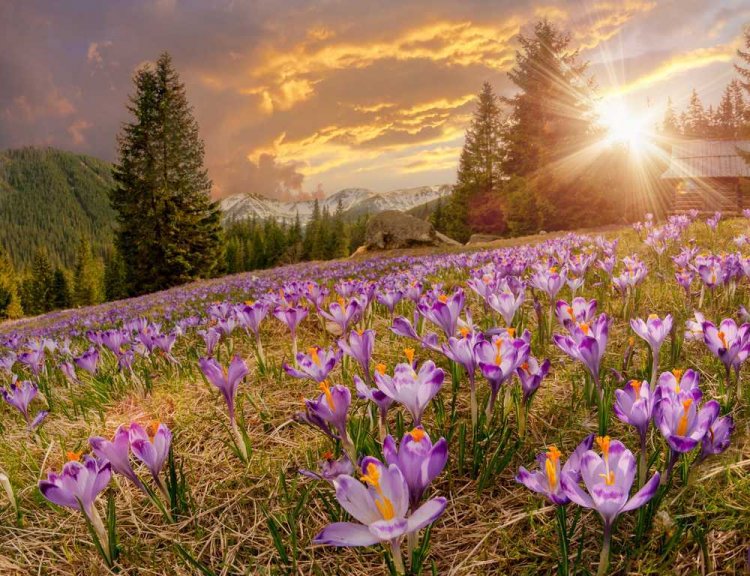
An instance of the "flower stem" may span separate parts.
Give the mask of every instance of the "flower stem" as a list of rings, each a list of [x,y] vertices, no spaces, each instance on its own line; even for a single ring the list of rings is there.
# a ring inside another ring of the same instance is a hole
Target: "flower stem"
[[[109,538],[101,518],[95,506],[92,504],[87,514],[96,533],[99,540],[99,543],[105,555],[105,559],[111,566],[112,560],[111,551],[109,545]]]
[[[605,576],[607,572],[609,561],[611,537],[611,526],[605,524],[604,530],[602,550],[601,550],[597,574],[597,576]]]
[[[647,460],[646,456],[647,442],[647,438],[645,433],[641,433],[641,438],[639,460],[639,489],[643,487],[645,483],[646,479],[647,471]]]
[[[405,569],[401,553],[400,546],[398,539],[394,539],[390,541],[390,547],[394,565],[395,569],[398,574],[405,574]]]
[[[568,541],[566,517],[566,511],[564,506],[560,505],[556,507],[556,513],[560,553],[560,574],[563,576],[568,576],[569,572],[568,561],[569,554],[568,547]]]
[[[231,427],[235,442],[244,462],[246,462],[248,458],[247,446],[246,445],[244,439],[239,430],[235,419],[233,417],[231,420]]]
[[[478,415],[478,409],[476,393],[476,387],[473,377],[470,382],[470,394],[471,410],[471,414],[472,430],[476,430]]]

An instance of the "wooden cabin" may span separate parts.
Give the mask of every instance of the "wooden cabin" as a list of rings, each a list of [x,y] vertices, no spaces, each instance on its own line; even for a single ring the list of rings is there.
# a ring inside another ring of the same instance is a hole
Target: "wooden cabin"
[[[744,207],[740,186],[740,178],[750,178],[750,164],[739,153],[740,151],[750,153],[750,141],[723,141],[689,140],[673,144],[669,168],[661,175],[662,179],[674,182],[674,195],[671,213],[683,213],[694,209],[700,212],[710,212],[719,211],[729,214],[739,214]]]

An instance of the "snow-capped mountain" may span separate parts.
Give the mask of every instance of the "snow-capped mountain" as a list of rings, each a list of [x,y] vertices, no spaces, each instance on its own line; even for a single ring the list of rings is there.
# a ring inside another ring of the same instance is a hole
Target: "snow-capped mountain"
[[[392,209],[406,211],[427,204],[450,194],[452,185],[436,185],[394,190],[381,193],[362,188],[351,188],[343,189],[319,201],[320,210],[326,208],[332,213],[336,210],[340,200],[344,213],[352,217],[367,213],[372,214]],[[253,194],[237,194],[223,199],[220,204],[226,222],[239,221],[255,217],[259,219],[273,218],[280,222],[292,223],[298,214],[303,226],[312,216],[314,201],[284,202]]]

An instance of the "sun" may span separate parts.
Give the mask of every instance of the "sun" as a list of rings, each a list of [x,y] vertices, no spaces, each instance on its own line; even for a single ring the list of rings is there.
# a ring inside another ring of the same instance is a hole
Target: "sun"
[[[631,111],[625,103],[618,99],[606,99],[599,102],[596,107],[599,124],[606,130],[605,143],[627,145],[631,150],[640,151],[646,148],[650,138],[646,126],[645,118]]]

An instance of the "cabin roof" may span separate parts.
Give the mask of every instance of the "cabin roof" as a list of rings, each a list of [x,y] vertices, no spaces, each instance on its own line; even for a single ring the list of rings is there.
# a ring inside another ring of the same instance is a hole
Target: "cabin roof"
[[[750,153],[750,141],[721,141],[691,140],[673,144],[670,164],[667,170],[661,175],[662,179],[720,178],[750,177],[750,164],[738,154],[738,149]]]

